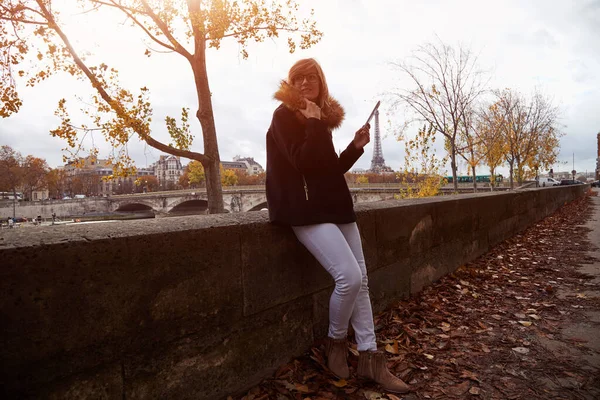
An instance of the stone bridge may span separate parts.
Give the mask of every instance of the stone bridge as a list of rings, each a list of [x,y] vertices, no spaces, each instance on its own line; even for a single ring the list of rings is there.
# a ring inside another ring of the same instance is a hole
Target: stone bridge
[[[208,208],[207,194],[205,189],[201,189],[194,191],[174,191],[154,193],[125,195],[112,196],[108,199],[108,211],[152,211],[156,214],[164,214],[184,212],[194,210],[201,212]],[[247,189],[223,190],[223,197],[225,208],[228,212],[238,212],[257,211],[267,207],[265,190],[261,189]]]
[[[166,214],[184,212],[193,209],[199,211],[207,210],[207,196],[206,189],[193,191],[171,191],[167,192],[113,196],[109,198],[109,211],[152,211],[158,214]],[[257,211],[267,207],[265,188],[263,187],[248,189],[223,189],[224,208],[229,212],[240,212]],[[399,192],[399,188],[350,188],[354,204],[361,203],[394,199]]]
[[[207,209],[207,194],[205,188],[195,190],[188,190],[157,192],[139,194],[117,195],[105,198],[94,198],[63,200],[52,200],[33,202],[20,202],[15,205],[15,216],[20,217],[33,218],[40,215],[44,218],[48,218],[54,213],[59,217],[79,216],[94,213],[129,212],[152,212],[156,215],[201,214]],[[266,197],[264,186],[254,186],[223,190],[223,197],[226,211],[230,213],[256,211],[267,208]],[[399,192],[399,186],[384,187],[350,188],[354,204],[394,199]],[[0,202],[0,217],[13,216],[13,205],[11,201]]]

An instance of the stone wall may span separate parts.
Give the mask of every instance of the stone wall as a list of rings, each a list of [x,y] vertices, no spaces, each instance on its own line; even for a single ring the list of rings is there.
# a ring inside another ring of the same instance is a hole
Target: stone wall
[[[269,375],[277,366],[306,351],[313,341],[326,333],[328,300],[333,281],[294,237],[289,229],[269,225],[266,212],[119,222],[101,224],[26,228],[0,231],[0,390],[3,398],[104,399],[217,399],[241,390]],[[583,195],[588,185],[559,187],[492,194],[465,195],[407,201],[390,201],[357,205],[357,212],[370,279],[370,286],[375,310],[417,291],[572,200]]]
[[[83,199],[59,200],[29,201],[23,201],[15,203],[14,208],[15,217],[37,218],[35,217],[40,216],[45,219],[49,219],[54,212],[58,218],[64,218],[74,216],[81,216],[87,213],[103,213],[108,212],[110,203],[107,198],[87,198]],[[5,200],[0,202],[0,217],[5,223],[7,218],[13,216],[13,206],[12,201]]]

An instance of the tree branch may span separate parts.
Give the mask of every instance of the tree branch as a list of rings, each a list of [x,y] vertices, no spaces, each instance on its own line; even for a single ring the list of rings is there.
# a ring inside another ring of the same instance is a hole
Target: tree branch
[[[113,2],[113,4],[109,4],[101,1],[97,1],[97,3],[118,8],[129,18],[145,32],[153,41],[166,48],[172,51],[178,51],[174,47],[162,41],[155,36],[145,27],[143,23],[138,20],[133,14],[130,8],[121,6]],[[139,10],[135,12],[140,12]]]
[[[266,27],[256,27],[249,29],[231,33],[222,36],[218,38],[206,37],[206,40],[222,39],[224,38],[231,37],[248,33],[253,31],[264,30],[270,30],[274,28]],[[303,30],[284,27],[276,27],[275,29],[279,31],[294,32],[306,33],[310,33],[310,31]],[[210,32],[207,32],[207,35],[210,35]]]
[[[171,33],[167,24],[158,17],[150,6],[146,0],[140,0],[146,12],[169,41],[173,46],[175,51],[190,60],[194,57],[179,43]]]
[[[46,26],[49,24],[45,22],[43,22],[30,20],[20,19],[10,17],[6,17],[0,16],[0,20],[4,20],[7,21],[25,23],[23,24],[42,25]]]
[[[88,78],[103,99],[127,125],[127,126],[135,131],[140,137],[143,140],[151,146],[167,153],[197,160],[204,163],[210,161],[209,157],[203,154],[174,148],[163,143],[151,137],[148,132],[143,131],[135,124],[131,123],[124,108],[108,94],[102,85],[78,55],[72,46],[68,38],[58,25],[49,11],[46,7],[43,0],[36,0],[49,24],[56,32],[64,43],[75,62]]]

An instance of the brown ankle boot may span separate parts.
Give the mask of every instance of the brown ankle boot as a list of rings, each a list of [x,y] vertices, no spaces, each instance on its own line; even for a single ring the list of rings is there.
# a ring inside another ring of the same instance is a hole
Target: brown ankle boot
[[[346,339],[333,339],[328,337],[326,343],[326,347],[325,351],[327,359],[327,365],[331,372],[339,378],[346,379],[350,376],[347,360],[348,344]]]
[[[385,354],[381,352],[365,351],[359,353],[359,360],[357,373],[359,377],[366,378],[374,381],[380,385],[384,389],[390,392],[397,393],[405,393],[409,391],[409,386],[390,372],[387,366],[387,360]]]

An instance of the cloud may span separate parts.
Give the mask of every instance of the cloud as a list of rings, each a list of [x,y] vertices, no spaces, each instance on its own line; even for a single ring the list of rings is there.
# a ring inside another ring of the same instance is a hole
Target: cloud
[[[270,40],[249,47],[250,59],[245,61],[240,58],[238,45],[233,41],[224,41],[221,50],[209,49],[207,65],[221,157],[225,161],[236,155],[252,156],[265,167],[265,135],[277,103],[272,100],[272,94],[292,63],[299,58],[316,57],[323,65],[332,93],[345,107],[347,114],[346,122],[334,135],[335,149],[343,149],[366,118],[376,100],[396,82],[397,74],[388,65],[388,61],[404,59],[418,45],[439,37],[449,44],[464,43],[480,54],[481,67],[495,70],[492,86],[500,88],[510,87],[528,94],[535,87],[543,87],[564,109],[565,134],[562,159],[575,151],[584,168],[591,170],[595,165],[595,134],[600,128],[596,109],[600,99],[600,75],[600,1],[581,0],[529,1],[509,0],[493,3],[470,0],[456,2],[392,0],[339,0],[323,1],[309,0],[300,4],[314,7],[319,26],[325,33],[323,41],[313,48],[290,55],[284,40]],[[203,147],[200,124],[194,116],[198,106],[191,68],[183,58],[173,53],[154,53],[150,58],[144,57],[144,35],[132,34],[130,27],[101,14],[75,17],[69,31],[76,36],[78,49],[93,51],[92,62],[105,62],[119,69],[121,82],[135,93],[142,86],[149,86],[154,111],[152,129],[158,140],[170,141],[163,122],[166,115],[178,117],[183,106],[191,109],[191,127],[196,137],[193,149],[201,152]],[[61,164],[61,149],[65,144],[47,133],[59,124],[53,113],[59,98],[68,98],[76,118],[79,105],[73,98],[76,93],[86,98],[91,93],[90,84],[61,76],[32,89],[21,88],[26,102],[20,114],[0,122],[0,144],[9,144],[22,153],[45,157],[53,167]],[[396,170],[403,165],[403,146],[387,130],[387,117],[382,114],[383,153],[387,163]],[[161,154],[135,139],[129,146],[130,155],[142,166],[153,163]],[[369,168],[372,154],[371,143],[356,167]],[[407,117],[399,113],[391,117],[394,123],[401,126]],[[407,132],[412,135],[418,127],[414,126]]]

